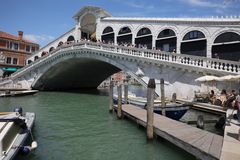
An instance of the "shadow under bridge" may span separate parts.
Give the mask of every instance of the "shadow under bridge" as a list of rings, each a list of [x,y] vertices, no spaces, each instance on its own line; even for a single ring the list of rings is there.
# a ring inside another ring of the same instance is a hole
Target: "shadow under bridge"
[[[100,83],[113,74],[118,72],[122,70],[119,68],[109,63],[95,59],[87,58],[72,58],[58,63],[51,67],[38,78],[32,86],[34,89],[43,90],[68,90],[84,88],[97,88]]]

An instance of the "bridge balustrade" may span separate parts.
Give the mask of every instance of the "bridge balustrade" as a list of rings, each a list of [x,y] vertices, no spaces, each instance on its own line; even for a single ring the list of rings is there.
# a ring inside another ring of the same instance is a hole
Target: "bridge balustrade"
[[[52,51],[47,55],[41,57],[35,61],[20,69],[16,72],[12,74],[12,77],[15,77],[24,74],[25,71],[29,69],[34,69],[46,59],[64,51],[72,50],[87,47],[94,49],[96,49],[111,52],[114,54],[122,54],[129,55],[137,57],[143,57],[148,59],[152,59],[161,61],[165,61],[178,64],[182,64],[190,66],[194,66],[209,69],[221,71],[224,71],[236,74],[240,74],[240,64],[239,62],[223,60],[204,57],[202,57],[180,54],[174,53],[170,53],[161,51],[145,49],[136,48],[123,46],[119,46],[107,44],[98,43],[85,41],[81,41],[76,43],[65,44],[59,47]]]

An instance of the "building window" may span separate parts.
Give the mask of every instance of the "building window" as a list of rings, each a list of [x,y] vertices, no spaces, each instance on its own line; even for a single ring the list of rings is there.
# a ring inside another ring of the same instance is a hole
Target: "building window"
[[[13,58],[13,64],[18,64],[18,59],[17,58]]]
[[[29,52],[30,52],[30,46],[28,45],[26,45],[26,51]]]
[[[14,50],[18,50],[19,46],[18,43],[14,43]]]
[[[35,47],[32,46],[32,52],[35,52]]]
[[[7,57],[6,62],[7,64],[11,64],[11,57]]]
[[[7,44],[7,48],[10,49],[12,49],[12,45],[13,47],[12,42],[8,42]]]

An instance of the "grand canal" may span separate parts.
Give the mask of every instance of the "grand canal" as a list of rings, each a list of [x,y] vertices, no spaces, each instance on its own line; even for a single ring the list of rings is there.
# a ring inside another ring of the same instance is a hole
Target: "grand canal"
[[[11,111],[17,106],[23,107],[23,111],[36,112],[36,122],[33,130],[34,136],[39,146],[34,152],[27,156],[18,156],[17,159],[40,160],[64,160],[68,159],[77,160],[110,160],[114,159],[119,160],[155,160],[159,159],[166,160],[191,160],[196,158],[168,142],[159,138],[154,140],[153,142],[147,142],[144,128],[138,128],[136,124],[128,120],[118,120],[115,114],[110,114],[108,111],[108,97],[106,92],[95,90],[85,92],[40,92],[35,95],[31,96],[11,98],[0,98],[0,105],[1,111]]]

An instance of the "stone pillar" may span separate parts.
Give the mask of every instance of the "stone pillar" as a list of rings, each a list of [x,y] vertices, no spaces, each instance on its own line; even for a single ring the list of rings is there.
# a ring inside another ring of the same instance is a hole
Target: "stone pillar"
[[[161,89],[160,87],[161,93],[161,100],[162,114],[164,117],[166,115],[165,110],[166,105],[165,100],[165,96],[164,83],[164,79],[160,79],[160,85]]]
[[[180,51],[181,47],[181,41],[183,40],[179,39],[182,37],[179,35],[177,35],[177,40],[176,49],[176,53],[179,53],[177,54],[181,53],[181,49]]]
[[[124,82],[124,104],[127,104],[128,102],[128,80],[125,79]]]
[[[119,119],[122,118],[122,86],[120,83],[117,87],[118,93],[118,103],[117,116]]]
[[[156,89],[155,81],[154,79],[150,79],[148,83],[147,96],[147,138],[149,139],[153,139],[153,127],[154,115],[153,113],[154,101],[155,87]]]
[[[152,36],[152,49],[154,49],[155,48],[156,50],[156,36]]]
[[[212,48],[212,43],[207,37],[207,41],[206,44],[207,42],[206,47],[206,57],[211,58],[212,58],[212,50],[211,52]]]
[[[113,81],[110,81],[109,90],[109,112],[112,112],[113,110]]]

